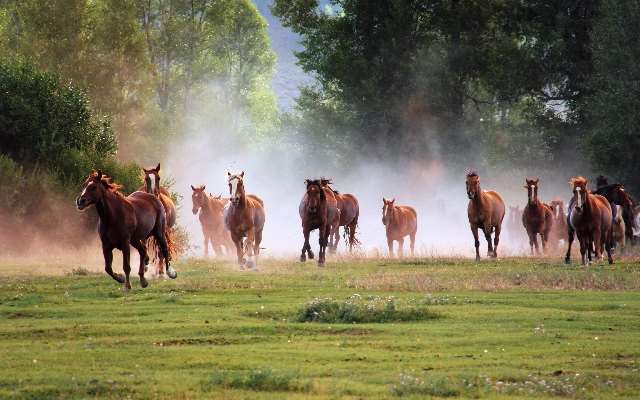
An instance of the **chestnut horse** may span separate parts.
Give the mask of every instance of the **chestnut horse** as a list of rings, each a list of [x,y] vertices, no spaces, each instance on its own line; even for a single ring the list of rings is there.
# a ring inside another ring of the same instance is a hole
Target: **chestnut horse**
[[[473,171],[469,171],[466,176],[466,191],[469,199],[468,208],[468,217],[472,234],[473,232],[476,254],[476,260],[480,260],[479,248],[480,244],[478,237],[478,229],[483,230],[488,246],[488,255],[496,259],[502,222],[505,214],[505,205],[500,195],[494,191],[482,191],[480,187],[480,180],[478,174]],[[494,241],[493,246],[491,240],[491,233],[495,231]]]
[[[612,210],[608,200],[603,196],[589,193],[587,186],[587,180],[582,177],[575,177],[570,180],[570,184],[573,192],[573,196],[569,207],[568,248],[565,259],[565,263],[570,263],[570,254],[575,231],[580,243],[580,249],[583,266],[592,261],[591,253],[593,248],[596,258],[601,258],[603,246],[606,249],[609,263],[613,263],[611,251]]]
[[[243,270],[245,263],[249,269],[257,269],[257,263],[265,220],[265,213],[263,201],[255,195],[245,194],[244,179],[244,170],[239,174],[232,174],[228,171],[227,181],[229,186],[230,198],[230,203],[224,208],[224,219],[225,225],[229,232],[236,249],[238,263]],[[244,258],[244,254],[248,255],[248,261]]]
[[[536,254],[540,254],[537,237],[538,233],[541,237],[543,253],[546,253],[546,249],[553,223],[553,212],[549,206],[541,202],[538,198],[539,178],[534,179],[525,179],[526,183],[525,187],[528,192],[528,202],[524,209],[522,219],[522,223],[527,233],[529,240],[531,255],[534,255],[534,245]]]
[[[393,242],[398,241],[398,253],[399,257],[403,257],[403,251],[404,237],[409,235],[410,241],[410,249],[411,257],[414,257],[415,238],[417,230],[417,213],[412,207],[406,206],[395,206],[395,199],[389,200],[383,198],[382,221],[385,227],[390,258],[394,256],[393,247]]]
[[[148,193],[151,193],[158,197],[163,205],[166,216],[166,229],[171,230],[176,223],[177,215],[176,208],[168,190],[160,185],[160,164],[159,162],[155,168],[143,168],[145,185],[138,190],[143,190]],[[164,262],[162,254],[157,254],[157,259],[156,274],[163,277],[164,271]],[[150,179],[152,174],[154,176],[154,180]]]
[[[230,254],[233,244],[230,233],[225,227],[223,210],[228,201],[227,199],[222,199],[221,196],[213,197],[205,192],[205,184],[198,187],[191,185],[192,191],[192,212],[195,216],[199,212],[199,217],[204,239],[204,255],[208,258],[209,243],[217,256],[223,255],[223,245],[226,254]]]
[[[82,192],[76,200],[76,208],[81,211],[94,204],[99,217],[98,230],[102,245],[106,273],[118,282],[123,283],[125,291],[131,289],[130,278],[130,245],[138,250],[140,257],[139,274],[141,287],[147,287],[148,283],[144,276],[145,266],[149,261],[145,241],[150,237],[154,238],[158,253],[162,255],[165,262],[167,274],[170,278],[176,278],[177,274],[169,264],[169,250],[167,236],[169,232],[166,228],[166,218],[163,206],[157,197],[148,193],[137,191],[126,197],[119,191],[121,186],[111,182],[111,179],[98,170],[91,173],[82,186]],[[123,257],[123,268],[125,275],[115,274],[112,269],[113,252],[116,248],[122,251]]]
[[[553,224],[548,243],[552,249],[557,249],[560,241],[567,243],[568,238],[567,233],[567,220],[564,206],[564,202],[561,200],[553,200],[550,204],[553,216]]]
[[[333,191],[329,188],[327,184],[323,185],[323,179],[317,179],[315,180],[305,179],[306,191],[299,205],[299,214],[301,219],[304,239],[304,243],[301,252],[300,261],[305,262],[308,254],[309,259],[313,259],[314,257],[309,240],[310,231],[317,229],[319,230],[319,242],[318,267],[324,266],[326,257],[326,250],[332,230],[332,224],[335,228],[336,223],[340,218],[337,202]]]
[[[349,246],[349,251],[352,252],[353,246],[358,244],[359,242],[356,237],[356,229],[358,224],[359,212],[359,203],[356,197],[351,194],[342,194],[330,187],[331,180],[327,179],[323,179],[321,183],[332,191],[336,199],[338,208],[340,212],[340,217],[337,226],[332,226],[332,230],[329,238],[329,242],[328,246],[331,251],[336,252],[340,238],[339,231],[340,226],[344,226],[344,231],[345,237]]]

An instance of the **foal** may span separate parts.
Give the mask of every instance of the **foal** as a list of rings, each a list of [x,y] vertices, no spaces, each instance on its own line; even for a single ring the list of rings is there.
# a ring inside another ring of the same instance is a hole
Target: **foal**
[[[412,207],[406,206],[395,206],[395,199],[389,200],[383,198],[382,221],[385,227],[390,258],[394,256],[393,247],[393,242],[398,241],[398,257],[403,258],[403,251],[404,237],[409,235],[410,241],[410,248],[411,258],[414,254],[415,238],[417,230],[417,213]]]
[[[497,251],[501,229],[501,225],[505,214],[505,207],[504,202],[499,194],[494,191],[482,191],[480,187],[480,180],[478,174],[474,171],[469,171],[466,176],[466,189],[467,195],[470,200],[468,204],[468,217],[475,244],[476,260],[480,260],[478,230],[481,229],[484,233],[488,246],[488,255],[493,258],[497,258]],[[492,247],[491,236],[491,232],[495,232],[494,243]]]

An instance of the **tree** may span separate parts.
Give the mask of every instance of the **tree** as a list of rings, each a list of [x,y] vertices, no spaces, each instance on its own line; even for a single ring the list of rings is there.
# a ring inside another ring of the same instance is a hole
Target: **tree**
[[[628,185],[636,194],[640,194],[640,163],[635,150],[640,148],[640,116],[637,112],[640,108],[640,48],[636,45],[640,39],[640,0],[631,0],[622,2],[613,0],[603,0],[599,9],[600,15],[593,29],[593,43],[594,73],[588,82],[591,93],[586,102],[587,115],[592,128],[585,147],[594,165],[603,172]]]

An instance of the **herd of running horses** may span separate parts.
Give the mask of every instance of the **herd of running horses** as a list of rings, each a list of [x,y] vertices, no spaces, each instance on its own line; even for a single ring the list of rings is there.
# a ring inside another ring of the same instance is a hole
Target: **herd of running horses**
[[[115,280],[124,284],[125,291],[130,289],[130,247],[136,248],[140,256],[139,271],[140,283],[143,288],[149,284],[144,276],[152,255],[157,263],[157,273],[174,279],[178,274],[169,264],[175,249],[171,233],[176,221],[176,208],[169,191],[160,185],[160,163],[155,168],[143,169],[145,185],[126,197],[119,191],[122,187],[100,171],[92,171],[83,184],[81,193],[76,200],[78,211],[94,205],[99,218],[98,231],[101,240],[106,272]],[[610,185],[599,177],[597,190],[591,192],[584,177],[575,177],[569,180],[573,194],[565,215],[563,202],[557,200],[547,204],[538,199],[539,179],[526,179],[528,202],[523,211],[512,207],[509,223],[516,223],[519,218],[527,233],[532,254],[539,251],[537,236],[541,237],[543,253],[548,244],[562,240],[568,245],[565,260],[569,264],[574,235],[578,238],[583,265],[592,261],[592,256],[601,259],[606,250],[609,263],[613,263],[613,250],[627,238],[632,240],[637,210],[632,199],[621,184]],[[236,174],[227,172],[229,198],[207,194],[205,185],[192,186],[192,212],[199,217],[203,233],[205,256],[210,246],[218,255],[235,247],[239,268],[256,269],[265,219],[264,203],[258,196],[245,193],[244,172]],[[339,242],[341,226],[350,250],[359,243],[356,237],[360,205],[354,195],[340,193],[332,188],[331,179],[305,180],[306,190],[300,203],[299,210],[304,238],[300,261],[315,258],[309,240],[310,232],[317,229],[319,233],[318,266],[324,266],[326,250],[335,251]],[[479,174],[473,170],[466,173],[466,191],[469,199],[468,217],[475,244],[476,260],[480,259],[478,230],[485,234],[489,257],[496,257],[505,213],[505,204],[498,192],[481,190]],[[390,257],[394,254],[394,242],[398,242],[398,255],[402,257],[405,237],[409,236],[411,253],[413,257],[417,227],[417,214],[414,208],[383,198],[382,222],[385,227]],[[114,273],[112,266],[114,248],[123,253],[123,275]]]

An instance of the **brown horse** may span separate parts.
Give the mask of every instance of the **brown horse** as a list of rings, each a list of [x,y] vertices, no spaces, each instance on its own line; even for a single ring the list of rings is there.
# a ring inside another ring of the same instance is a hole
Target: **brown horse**
[[[227,199],[222,199],[221,196],[213,197],[205,192],[205,184],[198,187],[191,186],[192,190],[192,212],[195,216],[199,212],[199,218],[204,238],[204,256],[208,257],[209,244],[218,256],[223,255],[223,246],[226,253],[230,253],[233,245],[229,231],[225,228],[223,210],[228,201]]]
[[[553,200],[550,204],[553,216],[553,225],[550,234],[548,244],[552,249],[557,249],[560,241],[567,243],[568,239],[567,232],[567,220],[564,206],[564,202],[561,200]]]
[[[91,205],[95,205],[99,217],[98,232],[101,239],[106,272],[115,280],[124,284],[125,291],[131,289],[130,278],[130,245],[138,250],[140,257],[139,274],[141,287],[147,287],[148,283],[144,276],[145,266],[149,261],[145,241],[150,237],[154,237],[158,253],[162,254],[165,261],[167,273],[170,278],[176,278],[177,274],[169,264],[169,250],[168,245],[165,214],[162,204],[154,195],[137,191],[126,197],[118,190],[122,187],[113,182],[99,170],[91,173],[82,186],[82,192],[76,200],[76,206],[78,210],[84,210]],[[125,275],[115,274],[112,269],[113,253],[116,248],[122,251],[123,257],[123,268]]]
[[[525,187],[528,192],[528,202],[524,209],[522,219],[522,223],[526,230],[529,240],[531,255],[534,255],[534,245],[536,254],[540,254],[537,237],[538,233],[541,237],[543,253],[546,253],[547,242],[549,239],[550,233],[553,226],[553,212],[549,206],[541,202],[538,198],[539,179],[535,179],[525,179],[526,183]]]
[[[615,249],[620,249],[620,254],[622,254],[626,246],[626,227],[625,220],[623,214],[622,206],[615,204],[612,206],[618,209],[615,217],[612,222],[612,243]]]
[[[385,227],[390,258],[394,256],[393,247],[393,242],[398,241],[398,253],[399,257],[403,257],[403,251],[404,237],[409,235],[410,241],[410,249],[411,257],[414,257],[415,238],[417,230],[417,213],[412,207],[406,206],[395,206],[395,199],[389,200],[383,198],[382,221]]]
[[[149,193],[151,193],[158,197],[163,205],[166,216],[166,229],[171,230],[176,223],[177,215],[176,208],[168,190],[160,185],[160,164],[159,162],[155,168],[143,168],[145,185],[139,189]],[[156,274],[163,277],[164,271],[164,262],[162,254],[157,254]],[[154,176],[154,180],[150,179],[152,174]]]
[[[467,195],[470,200],[468,204],[468,216],[470,227],[474,237],[476,254],[476,260],[480,259],[479,247],[480,243],[478,237],[478,229],[483,230],[488,246],[488,255],[496,259],[502,222],[505,214],[505,205],[500,195],[494,191],[482,191],[480,187],[480,180],[478,174],[473,171],[469,171],[466,176],[466,189]],[[495,232],[494,242],[492,247],[491,236],[491,232]]]
[[[326,251],[329,241],[329,237],[332,231],[332,226],[336,227],[339,222],[340,216],[334,192],[328,186],[328,184],[323,185],[323,179],[319,179],[313,180],[305,179],[306,191],[299,205],[299,213],[302,223],[304,242],[301,253],[300,259],[301,263],[306,261],[306,255],[312,260],[314,257],[309,240],[310,231],[317,229],[319,230],[319,243],[318,266],[324,266],[326,257]]]
[[[228,171],[227,181],[229,186],[230,198],[230,202],[224,210],[224,219],[226,228],[229,230],[232,240],[236,248],[237,258],[239,264],[243,270],[245,263],[249,269],[257,269],[257,263],[265,220],[265,213],[263,201],[255,195],[245,194],[244,179],[244,170],[239,174],[232,174]],[[243,257],[246,253],[248,256],[248,261]]]
[[[611,252],[612,242],[611,244],[612,211],[608,200],[603,196],[589,193],[587,186],[587,180],[582,177],[574,177],[569,181],[573,192],[573,196],[569,207],[568,248],[565,259],[565,263],[570,263],[570,254],[575,231],[580,243],[580,249],[583,265],[587,264],[587,257],[589,264],[592,260],[591,253],[593,248],[596,258],[601,258],[603,247],[606,249],[609,263],[614,263]]]
[[[359,216],[359,203],[356,197],[351,194],[342,194],[330,187],[331,180],[327,179],[322,179],[322,185],[329,188],[333,193],[336,199],[338,209],[340,212],[339,222],[333,226],[330,234],[328,248],[335,253],[340,239],[339,230],[340,226],[344,226],[344,234],[349,246],[349,251],[352,252],[354,246],[359,243],[355,235]]]

